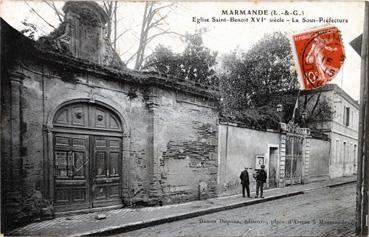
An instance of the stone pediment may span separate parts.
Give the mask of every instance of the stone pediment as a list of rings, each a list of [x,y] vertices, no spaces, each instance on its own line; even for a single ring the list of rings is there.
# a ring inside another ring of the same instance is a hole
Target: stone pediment
[[[66,2],[63,8],[65,14],[64,21],[57,29],[48,36],[44,38],[53,48],[63,53],[68,54],[74,57],[92,62],[103,66],[107,66],[122,70],[125,67],[118,55],[113,49],[110,40],[107,36],[106,32],[106,28],[108,17],[105,12],[97,3],[88,1],[80,2],[70,1],[72,2]]]

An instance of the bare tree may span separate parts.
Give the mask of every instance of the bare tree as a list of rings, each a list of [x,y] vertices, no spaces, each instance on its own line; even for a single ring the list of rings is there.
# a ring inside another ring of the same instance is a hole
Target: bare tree
[[[37,16],[45,23],[50,27],[54,29],[58,28],[56,27],[48,21],[43,17],[26,1],[24,1],[26,4],[31,10],[31,12],[32,12]],[[49,7],[50,6],[52,5],[55,6],[55,4],[54,3],[50,3]],[[26,22],[26,18],[25,20],[22,22]],[[26,27],[27,25],[23,23]],[[55,9],[54,10],[55,12]]]
[[[116,3],[115,5],[113,1],[104,1],[103,4],[103,8],[106,13],[108,17],[107,28],[107,37],[110,38],[111,38],[112,28],[112,19],[114,15],[113,4],[116,8]],[[116,9],[115,10],[116,12]]]
[[[165,20],[168,16],[169,12],[165,14],[161,14],[164,9],[171,9],[174,5],[174,3],[167,4],[163,5],[159,3],[155,2],[146,2],[145,5],[143,18],[140,33],[139,43],[137,51],[127,60],[127,63],[134,58],[136,59],[134,69],[139,70],[142,66],[145,59],[145,51],[148,44],[155,38],[161,35],[166,34],[176,34],[178,33],[172,32],[168,29],[164,29],[161,27],[165,24]],[[151,34],[154,30],[158,33]]]
[[[111,41],[114,50],[118,49],[117,48],[117,43],[120,38],[126,33],[131,30],[131,28],[127,28],[125,29],[121,32],[118,31],[118,25],[123,18],[124,20],[124,17],[118,19],[117,14],[118,10],[120,6],[117,1],[104,1],[102,5],[102,6],[108,17],[107,28],[107,36]],[[120,28],[122,28],[122,26],[119,27]]]
[[[147,47],[152,40],[159,36],[166,34],[176,34],[183,37],[185,36],[171,31],[165,21],[175,3],[171,3],[167,4],[155,2],[145,2],[144,9],[144,14],[142,20],[140,32],[138,37],[139,41],[136,52],[131,55],[126,62],[126,65],[133,60],[135,60],[134,69],[140,70],[147,56],[145,55]],[[120,21],[124,19],[124,17],[118,18],[118,8],[123,5],[117,1],[104,1],[99,3],[106,13],[108,18],[106,33],[112,44],[113,49],[117,51],[117,46],[120,39],[123,35],[132,30],[132,28],[121,26]],[[64,21],[64,15],[60,8],[55,3],[53,0],[49,1],[43,0],[44,3],[52,9],[60,23]],[[23,32],[33,37],[38,30],[43,30],[37,28],[35,24],[30,23],[25,20],[24,23],[26,29]],[[57,27],[52,24],[27,2],[25,1],[33,13],[36,15],[49,26],[53,29],[57,29]],[[130,49],[126,49],[127,52]]]
[[[64,15],[61,10],[57,7],[56,6],[54,1],[44,1],[46,0],[42,1],[47,4],[55,13],[58,18],[60,24],[61,23],[62,23],[64,19]]]

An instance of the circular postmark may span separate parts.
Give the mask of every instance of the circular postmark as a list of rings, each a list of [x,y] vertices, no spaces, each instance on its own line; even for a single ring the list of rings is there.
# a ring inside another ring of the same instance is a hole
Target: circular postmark
[[[330,27],[308,32],[301,34],[294,38],[294,41],[301,72],[300,72],[304,85],[304,89],[312,89],[325,84],[334,79],[338,73],[345,59],[344,48],[342,43],[340,31],[335,27]]]

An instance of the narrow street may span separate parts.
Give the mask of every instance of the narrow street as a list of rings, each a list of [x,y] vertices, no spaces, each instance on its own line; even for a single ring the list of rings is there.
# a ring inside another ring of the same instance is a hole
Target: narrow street
[[[356,184],[350,184],[341,186],[316,190],[304,194],[244,207],[184,220],[160,225],[115,235],[116,236],[226,236],[254,236],[258,235],[263,236],[354,236],[355,226],[355,200]]]

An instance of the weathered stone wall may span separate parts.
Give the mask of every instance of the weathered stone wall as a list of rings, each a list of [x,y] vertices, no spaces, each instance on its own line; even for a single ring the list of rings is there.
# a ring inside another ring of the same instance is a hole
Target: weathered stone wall
[[[201,97],[190,96],[185,94],[159,90],[157,92],[158,98],[158,106],[155,112],[155,138],[154,142],[155,150],[155,154],[158,158],[159,166],[157,171],[160,175],[158,188],[162,191],[163,195],[162,199],[164,203],[168,203],[179,202],[185,200],[193,200],[216,196],[217,160],[217,127],[218,113],[214,103],[208,101],[204,101]]]
[[[251,168],[248,170],[250,181],[250,190],[255,190],[255,180],[252,176],[256,165],[256,155],[262,155],[265,159],[265,171],[267,172],[267,176],[270,177],[269,164],[275,163],[270,160],[270,149],[276,149],[276,152],[279,154],[280,134],[279,133],[260,131],[228,125],[219,125],[219,151],[218,160],[219,166],[218,173],[219,171],[218,185],[219,183],[218,191],[220,195],[228,195],[242,192],[241,188],[239,176],[244,167]],[[280,159],[278,154],[274,159]],[[279,165],[278,161],[274,164]],[[268,188],[268,181],[266,186]]]
[[[143,87],[126,83],[124,78],[117,80],[106,79],[88,71],[62,74],[55,67],[28,62],[20,68],[9,71],[13,74],[19,74],[20,76],[4,84],[2,101],[9,102],[10,106],[6,106],[1,110],[4,114],[2,124],[12,123],[14,125],[4,130],[2,138],[4,150],[3,155],[11,158],[3,163],[7,168],[3,174],[12,174],[2,181],[8,185],[3,186],[4,196],[3,203],[10,203],[18,208],[7,209],[17,213],[16,218],[24,222],[42,217],[42,210],[52,215],[54,188],[52,172],[53,166],[53,153],[52,149],[53,125],[52,121],[55,113],[63,104],[73,101],[105,104],[115,109],[123,119],[123,144],[122,171],[123,179],[121,196],[123,204],[144,203],[149,204],[172,203],[216,196],[217,158],[217,132],[218,112],[213,100],[207,100],[202,97],[152,86]]]
[[[91,128],[87,126],[75,131],[72,124],[54,126],[53,120],[58,110],[74,103],[84,103],[86,110],[101,106],[121,119],[123,131],[115,129],[114,134],[122,138],[121,189],[122,205],[174,203],[216,196],[217,160],[217,131],[218,117],[217,92],[202,88],[186,80],[176,79],[150,72],[144,73],[109,67],[113,65],[86,61],[88,58],[63,53],[47,44],[53,37],[39,42],[35,42],[25,37],[1,20],[2,36],[2,52],[7,61],[2,61],[1,99],[2,125],[1,141],[2,149],[2,191],[3,217],[10,221],[22,223],[45,217],[52,217],[55,197],[54,133],[58,131],[64,133],[68,129],[85,137],[110,135],[113,131],[95,127]],[[84,198],[82,194],[83,207],[95,207]],[[71,154],[74,163],[74,143],[71,149],[67,141],[66,146]],[[86,185],[82,190],[89,195],[93,195]],[[87,149],[94,150],[82,145],[84,154],[88,154]],[[68,187],[63,192],[72,192]],[[93,3],[90,7],[99,7]]]
[[[24,76],[19,83],[17,90],[20,104],[19,115],[14,115],[19,121],[19,134],[15,134],[11,131],[13,139],[19,135],[20,146],[15,148],[14,139],[9,140],[6,130],[2,140],[6,145],[18,150],[21,155],[20,164],[15,164],[10,168],[22,176],[15,175],[11,177],[21,183],[17,198],[20,203],[21,215],[29,215],[26,205],[35,194],[41,199],[52,201],[53,178],[49,173],[53,167],[52,148],[48,139],[52,134],[52,120],[57,108],[63,103],[75,100],[81,101],[102,102],[114,108],[123,116],[125,125],[124,138],[123,167],[123,193],[124,201],[133,201],[137,198],[141,200],[148,195],[148,190],[143,189],[143,180],[148,179],[145,150],[147,141],[147,109],[143,97],[142,90],[137,90],[135,99],[128,96],[131,87],[120,83],[101,79],[88,74],[76,76],[63,81],[60,76],[47,68],[36,65],[27,65],[22,71]],[[12,185],[5,188],[13,189]],[[12,162],[16,162],[14,156]],[[2,191],[11,191],[6,189]]]

